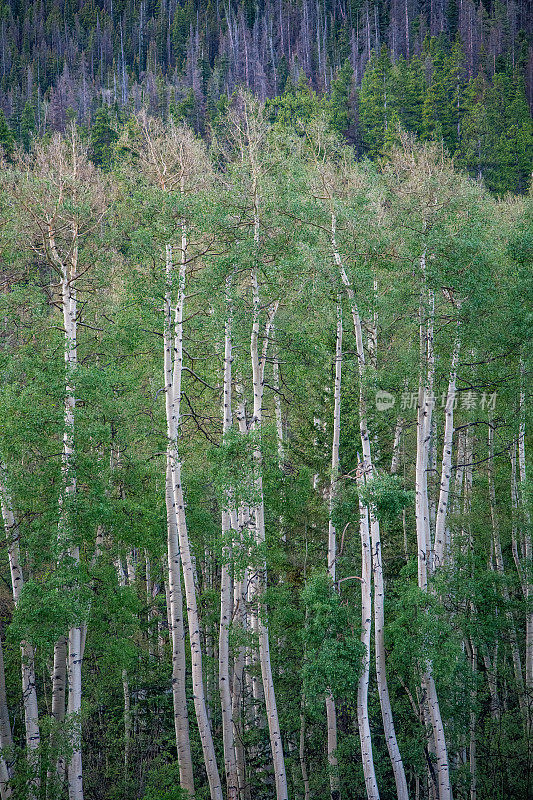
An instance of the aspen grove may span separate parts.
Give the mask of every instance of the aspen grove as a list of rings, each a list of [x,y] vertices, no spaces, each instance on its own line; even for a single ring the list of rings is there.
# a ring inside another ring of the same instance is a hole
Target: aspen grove
[[[526,800],[533,796],[533,672],[531,414],[532,381],[533,195],[497,197],[456,167],[439,143],[418,142],[399,128],[376,161],[359,160],[332,123],[332,104],[303,91],[264,105],[242,90],[221,105],[202,139],[180,119],[164,121],[141,111],[119,126],[107,164],[95,165],[87,133],[74,126],[4,156],[0,189],[0,492],[4,545],[0,553],[0,799],[27,800]]]

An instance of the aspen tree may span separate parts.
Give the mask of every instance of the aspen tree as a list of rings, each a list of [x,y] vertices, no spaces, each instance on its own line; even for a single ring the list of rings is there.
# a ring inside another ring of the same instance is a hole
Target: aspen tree
[[[33,763],[32,756],[40,745],[40,734],[33,647],[29,642],[22,641],[21,646],[22,694],[24,709],[26,747],[32,769],[38,769],[37,764]],[[11,501],[6,482],[5,467],[0,464],[0,498],[3,522],[8,544],[8,553],[13,601],[16,609],[19,602],[24,582],[22,567],[20,558],[19,529],[14,514]],[[2,734],[2,748],[12,748],[11,732],[9,724],[5,725],[5,719],[1,718],[3,723]]]
[[[445,426],[441,469],[440,488],[435,527],[434,562],[434,568],[444,564],[447,556],[446,547],[446,526],[449,501],[451,475],[452,469],[452,448],[454,428],[454,410],[456,395],[456,388],[457,366],[460,349],[460,340],[458,335],[454,345],[451,363],[445,410]]]
[[[526,488],[526,449],[525,445],[526,435],[526,397],[524,384],[525,378],[525,368],[523,358],[520,362],[519,424],[518,445],[518,456],[519,476],[521,487]],[[533,689],[533,610],[528,608],[526,615],[526,642],[525,665],[525,688],[530,696]],[[533,555],[533,550],[531,532],[531,521],[529,511],[524,503],[524,516],[523,553],[525,565],[525,574],[529,576],[531,572],[531,566]],[[524,582],[524,597],[528,603],[533,591],[530,579]],[[531,711],[529,711],[529,726],[531,726]]]
[[[171,607],[174,674],[173,678],[174,710],[178,753],[182,786],[192,794],[194,790],[192,766],[188,736],[188,721],[184,717],[185,711],[183,679],[184,652],[178,605],[182,603],[180,588],[179,568],[180,556],[184,581],[191,649],[194,704],[212,800],[223,797],[208,716],[202,669],[202,653],[193,561],[187,528],[178,443],[183,362],[183,317],[188,256],[187,223],[181,220],[181,243],[177,282],[174,275],[173,250],[171,243],[166,245],[165,275],[166,285],[164,305],[164,355],[165,403],[167,426],[167,473],[170,479],[171,493],[167,491],[167,523],[169,527],[169,578],[169,598]],[[179,192],[182,198],[208,178],[209,169],[203,148],[188,129],[172,126],[166,136],[162,124],[141,114],[139,118],[143,143],[139,154],[143,171],[163,193]],[[178,540],[171,538],[175,530]]]
[[[237,769],[240,793],[245,800],[250,800],[250,786],[246,778],[245,750],[243,740],[243,703],[245,675],[246,647],[242,645],[238,647],[234,658],[233,667],[232,702],[232,719],[234,727]],[[234,624],[238,625],[243,633],[248,629],[248,618],[246,606],[247,594],[246,588],[249,582],[249,571],[247,566],[242,571],[242,576],[234,581],[233,608],[233,614]],[[235,414],[240,434],[244,435],[248,433],[245,398],[241,395],[237,404]],[[250,510],[246,502],[241,502],[238,513],[238,529],[241,540],[244,533],[250,526]],[[242,391],[242,384],[236,384],[237,391]]]
[[[333,519],[333,513],[337,489],[337,483],[339,472],[339,451],[341,407],[342,355],[342,310],[339,302],[337,308],[334,399],[333,439],[332,444],[330,489],[329,496],[329,512],[328,535],[327,568],[333,584],[335,587],[337,554],[336,539],[336,531]],[[331,690],[326,697],[327,731],[327,747],[330,776],[330,791],[332,800],[338,800],[340,796],[340,784],[338,772],[337,747],[337,724],[335,702]]]
[[[418,584],[422,592],[428,592],[434,564],[445,561],[446,530],[453,436],[453,405],[460,341],[458,332],[455,340],[448,389],[439,503],[436,517],[436,536],[434,541],[431,533],[430,502],[428,486],[428,470],[430,466],[430,452],[434,435],[434,416],[436,359],[434,338],[437,301],[435,286],[442,276],[447,275],[447,254],[442,251],[442,239],[459,234],[458,248],[466,238],[467,253],[471,253],[469,236],[473,222],[469,218],[469,202],[479,211],[478,200],[473,190],[465,183],[458,184],[457,178],[442,151],[430,146],[416,149],[408,138],[402,135],[400,144],[383,174],[395,197],[393,216],[396,215],[399,232],[419,266],[416,272],[420,286],[418,293],[419,377],[417,415],[415,485],[415,515],[417,539]],[[439,800],[449,800],[451,793],[449,759],[431,659],[426,658],[422,670],[422,681],[435,748]],[[457,272],[451,271],[452,289],[444,288],[442,293],[458,308],[464,300],[463,290],[453,284],[458,282]]]
[[[362,452],[362,469],[369,480],[375,477],[371,449],[371,437],[368,429],[366,403],[363,388],[366,370],[363,327],[355,291],[347,273],[337,241],[337,206],[341,206],[343,193],[361,189],[360,176],[353,171],[350,155],[339,148],[339,152],[335,154],[335,143],[330,141],[321,121],[312,128],[313,142],[309,139],[317,180],[315,192],[324,204],[329,216],[329,234],[330,253],[347,296],[353,321],[359,379],[358,415]],[[386,741],[399,800],[408,800],[408,792],[403,763],[397,741],[389,695],[386,673],[384,637],[384,586],[379,522],[373,510],[369,509],[369,522],[372,544],[372,564],[375,597],[374,612],[376,630],[375,639],[375,653],[378,688]],[[370,333],[371,353],[376,358],[374,333]],[[331,151],[331,164],[327,163],[327,151]],[[335,169],[333,155],[337,156],[338,168]],[[374,316],[371,331],[377,321]]]
[[[40,146],[20,165],[25,171],[16,188],[16,197],[28,225],[33,249],[42,254],[59,278],[57,304],[62,312],[65,372],[62,462],[62,487],[59,499],[58,555],[60,561],[67,557],[78,567],[80,561],[80,550],[76,533],[72,528],[72,507],[76,497],[75,449],[75,425],[77,353],[77,331],[80,311],[78,307],[78,282],[81,274],[89,268],[80,264],[80,247],[98,227],[106,211],[107,203],[102,182],[88,158],[86,150],[73,126],[65,140],[56,134],[48,146]],[[67,640],[67,676],[68,692],[67,717],[73,726],[73,747],[68,769],[69,800],[83,800],[83,784],[81,746],[82,646],[82,621],[69,629]],[[63,666],[54,659],[54,674],[62,681]],[[55,685],[56,693],[61,697],[62,691]]]
[[[249,170],[250,194],[252,199],[254,258],[251,273],[252,303],[252,321],[250,347],[253,393],[253,413],[249,427],[250,433],[255,434],[253,453],[255,474],[254,486],[257,499],[254,503],[253,513],[254,517],[256,545],[261,548],[265,541],[264,501],[263,497],[261,436],[263,409],[264,376],[268,343],[272,326],[279,302],[273,304],[267,319],[263,352],[259,351],[260,320],[261,302],[258,269],[260,238],[260,149],[265,143],[265,131],[261,111],[248,96],[242,95],[240,99],[241,113],[234,113],[232,120],[233,132],[241,160]],[[288,792],[282,741],[272,673],[268,627],[262,614],[258,613],[259,657],[274,770],[277,800],[287,800]],[[260,593],[266,586],[266,561],[262,562],[255,576],[250,576],[251,599],[260,606]]]
[[[408,792],[403,763],[397,742],[387,682],[386,671],[384,637],[384,585],[379,522],[375,515],[374,511],[370,508],[369,519],[372,547],[372,567],[374,582],[375,653],[378,688],[388,751],[392,766],[399,800],[408,800]],[[363,330],[354,290],[350,282],[337,245],[336,234],[336,214],[331,210],[331,244],[334,261],[338,269],[350,303],[354,328],[360,385],[359,396],[359,422],[363,459],[363,468],[366,478],[372,479],[374,475],[369,433],[367,425],[366,403],[363,388],[363,383],[365,372],[365,356],[363,342]]]
[[[418,552],[418,575],[419,587],[423,592],[428,592],[428,572],[431,567],[431,541],[427,479],[428,458],[433,407],[433,392],[435,364],[433,342],[434,296],[432,290],[427,290],[427,295],[422,294],[419,312],[420,322],[420,351],[421,367],[419,385],[417,421],[416,491],[416,521]],[[437,763],[439,800],[451,800],[451,792],[448,757],[444,729],[441,717],[431,662],[427,659],[423,671],[423,683],[427,698],[428,712],[433,734]],[[424,250],[421,259],[421,273],[425,277],[425,262],[426,254]],[[424,301],[427,296],[427,306]]]
[[[527,736],[527,715],[527,702],[524,692],[524,682],[521,659],[513,616],[509,608],[510,600],[509,592],[505,580],[505,571],[500,536],[500,527],[496,504],[496,494],[494,478],[494,423],[489,419],[488,432],[488,459],[487,469],[489,489],[489,502],[492,527],[492,547],[497,572],[503,580],[502,593],[507,608],[506,615],[508,624],[510,645],[513,668],[517,689],[520,708],[522,712]]]
[[[12,795],[12,791],[11,780],[13,776],[12,766],[11,762],[13,745],[7,700],[3,652],[2,643],[0,639],[0,796],[1,800],[8,800]]]
[[[222,525],[223,547],[221,573],[220,622],[219,629],[219,687],[222,716],[224,757],[228,800],[237,800],[239,790],[232,705],[229,660],[229,628],[232,610],[231,555],[231,545],[227,540],[237,529],[237,516],[229,489],[224,499],[225,505],[222,511]],[[231,301],[229,294],[231,283],[229,277],[226,282],[227,308],[227,317],[225,323],[223,384],[223,434],[227,435],[231,431],[232,423],[232,323]]]
[[[373,756],[372,741],[369,718],[368,705],[369,678],[370,672],[370,650],[372,619],[372,594],[371,590],[372,572],[372,553],[370,539],[369,514],[367,506],[359,498],[359,525],[361,544],[361,641],[364,647],[362,669],[358,684],[357,699],[357,711],[364,777],[368,800],[379,800],[379,791],[376,778]],[[357,481],[360,488],[364,485],[364,472],[361,464],[359,464]]]

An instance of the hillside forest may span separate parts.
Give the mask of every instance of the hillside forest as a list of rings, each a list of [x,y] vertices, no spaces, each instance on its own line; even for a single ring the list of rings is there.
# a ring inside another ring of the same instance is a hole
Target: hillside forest
[[[456,165],[440,136],[424,142],[398,125],[366,117],[368,159],[346,138],[350,114],[342,92],[348,68],[322,96],[306,80],[264,103],[243,88],[219,104],[204,137],[177,112],[165,118],[141,109],[119,125],[110,107],[101,109],[91,130],[77,124],[4,148],[1,185],[0,402],[0,493],[3,527],[0,555],[0,793],[2,800],[318,800],[527,800],[533,793],[533,675],[531,413],[533,199],[515,159],[521,194],[497,193]],[[393,62],[386,50],[373,56],[360,90],[371,94],[375,76],[410,71],[414,60]]]
[[[531,800],[533,796],[533,484],[531,479],[533,251],[533,16],[528,0],[208,0],[0,0],[0,800]]]
[[[498,193],[527,191],[533,163],[530,113],[533,108],[533,14],[529,0],[353,0],[114,0],[0,0],[0,141],[5,148],[11,137],[27,150],[32,136],[66,131],[72,121],[89,132],[103,108],[108,110],[114,128],[145,107],[152,116],[183,119],[198,135],[207,136],[223,105],[238,87],[247,87],[261,102],[305,88],[321,97],[336,94],[344,109],[336,125],[362,158],[383,155],[387,136],[400,125],[423,141],[442,140],[457,165]]]

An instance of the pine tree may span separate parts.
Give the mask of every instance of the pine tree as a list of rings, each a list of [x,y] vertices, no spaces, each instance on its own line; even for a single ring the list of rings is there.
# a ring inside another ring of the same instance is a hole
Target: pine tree
[[[423,126],[422,119],[423,104],[426,87],[422,63],[419,57],[415,55],[408,61],[401,56],[393,66],[392,80],[395,102],[399,119],[403,127],[410,132],[421,135]]]
[[[108,106],[104,105],[97,111],[90,135],[90,157],[93,163],[106,171],[110,169],[113,163],[114,157],[114,147],[118,137],[117,130],[113,127]]]
[[[384,149],[387,130],[389,126],[394,105],[392,91],[392,67],[388,50],[383,46],[378,57],[374,53],[365,71],[362,81],[359,96],[359,114],[361,126],[361,136],[364,151],[372,158],[381,155]]]
[[[0,108],[0,147],[2,150],[5,157],[9,160],[12,158],[15,146],[15,139],[12,131],[6,119],[4,112]]]
[[[23,147],[26,152],[30,151],[33,136],[36,130],[35,111],[30,101],[27,101],[22,112],[20,126],[20,139]]]
[[[443,38],[431,40],[429,44],[429,56],[432,67],[432,74],[430,83],[427,89],[423,107],[423,134],[425,138],[438,141],[442,140],[452,154],[457,147],[460,97],[460,72],[462,60],[462,53],[460,44],[456,43],[450,53],[446,53],[446,44]]]
[[[346,59],[332,84],[328,107],[331,122],[331,126],[338,134],[347,134],[352,126],[354,121],[354,117],[352,97],[353,81],[353,70],[348,59]]]

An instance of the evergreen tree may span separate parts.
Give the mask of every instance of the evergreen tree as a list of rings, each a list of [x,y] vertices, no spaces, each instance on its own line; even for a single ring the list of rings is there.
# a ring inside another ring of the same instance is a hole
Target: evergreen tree
[[[392,79],[394,96],[399,119],[403,127],[408,131],[421,136],[423,128],[422,114],[426,85],[421,58],[415,55],[408,61],[401,56],[393,66],[393,72]]]
[[[373,54],[365,71],[361,84],[359,95],[359,115],[361,127],[361,137],[364,152],[372,158],[383,154],[388,127],[392,120],[395,102],[392,80],[392,66],[387,48],[383,46],[379,55]]]
[[[333,130],[340,134],[348,134],[354,122],[354,116],[352,95],[353,87],[353,70],[348,59],[346,59],[332,84],[328,105],[328,109]]]
[[[108,106],[104,105],[97,112],[95,118],[90,134],[90,157],[93,163],[106,171],[110,169],[114,160],[114,148],[118,138],[118,134],[112,123]]]
[[[6,119],[4,112],[0,108],[0,145],[6,158],[10,160],[13,156],[15,145],[15,139],[12,131]]]
[[[451,154],[455,151],[458,139],[462,87],[461,86],[461,74],[463,57],[460,42],[456,41],[450,53],[447,52],[447,45],[443,37],[430,40],[428,48],[428,58],[431,64],[431,78],[423,104],[423,134],[425,138],[444,142]]]
[[[20,126],[20,139],[23,147],[26,152],[30,151],[33,136],[36,130],[35,112],[33,106],[30,101],[27,101],[22,112]]]

